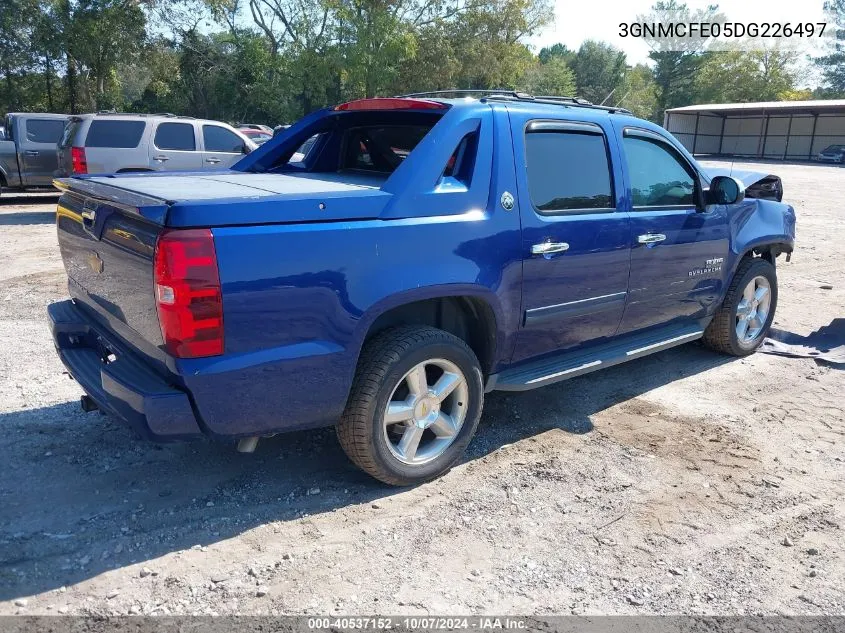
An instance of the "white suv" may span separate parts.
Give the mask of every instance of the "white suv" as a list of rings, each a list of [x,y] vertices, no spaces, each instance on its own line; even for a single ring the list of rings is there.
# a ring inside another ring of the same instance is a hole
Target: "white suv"
[[[226,169],[257,147],[255,143],[227,124],[215,121],[165,115],[98,113],[70,117],[58,146],[58,164],[57,177],[83,173],[110,173],[152,171],[193,171]]]

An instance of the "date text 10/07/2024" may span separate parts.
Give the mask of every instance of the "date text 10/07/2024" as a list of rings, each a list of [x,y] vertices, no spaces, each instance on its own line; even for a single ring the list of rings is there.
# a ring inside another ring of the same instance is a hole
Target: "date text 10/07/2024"
[[[329,630],[341,630],[345,631],[364,630],[372,630],[379,631],[395,629],[418,630],[441,630],[445,631],[464,630],[492,631],[499,630],[527,630],[527,621],[521,618],[485,616],[469,617],[406,616],[398,617],[374,617],[315,617],[309,618],[307,623],[308,629],[316,631]]]

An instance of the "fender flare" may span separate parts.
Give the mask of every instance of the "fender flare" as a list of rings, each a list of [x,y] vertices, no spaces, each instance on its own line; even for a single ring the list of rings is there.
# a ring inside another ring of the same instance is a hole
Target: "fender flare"
[[[794,247],[794,242],[786,237],[788,236],[768,236],[762,237],[744,245],[737,253],[732,264],[730,272],[729,279],[732,279],[742,260],[746,257],[753,254],[755,250],[776,248],[775,258],[782,253],[792,254]],[[770,263],[774,264],[774,260]]]
[[[350,343],[350,347],[354,352],[353,370],[357,363],[361,350],[372,327],[379,317],[394,309],[416,302],[435,299],[464,297],[479,300],[488,305],[493,313],[497,355],[501,354],[505,347],[501,327],[505,320],[503,309],[496,294],[490,289],[484,286],[459,283],[461,284],[441,284],[419,288],[408,289],[385,297],[372,305],[361,315],[354,329]]]

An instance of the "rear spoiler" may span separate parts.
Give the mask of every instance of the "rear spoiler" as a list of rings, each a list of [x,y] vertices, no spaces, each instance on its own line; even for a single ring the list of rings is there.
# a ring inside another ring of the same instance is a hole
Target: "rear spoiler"
[[[135,192],[110,183],[93,182],[85,178],[71,177],[53,179],[52,184],[64,194],[76,195],[115,207],[133,214],[137,214],[154,223],[161,225],[165,225],[167,213],[172,202],[167,200]]]

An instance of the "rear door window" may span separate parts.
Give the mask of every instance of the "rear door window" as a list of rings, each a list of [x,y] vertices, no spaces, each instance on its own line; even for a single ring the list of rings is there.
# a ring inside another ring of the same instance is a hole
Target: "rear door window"
[[[25,129],[26,137],[29,142],[51,144],[57,144],[61,138],[65,125],[65,121],[61,119],[30,119],[25,122]]]
[[[96,120],[95,120],[91,124],[87,134],[85,145],[89,147],[116,148],[136,148],[139,144],[146,125],[145,121]]]
[[[194,151],[196,148],[194,129],[193,124],[183,123],[168,122],[159,124],[155,135],[154,144],[159,149],[165,150]]]
[[[535,131],[527,131],[525,138],[525,147],[529,193],[533,204],[540,213],[569,213],[611,209],[615,207],[608,154],[604,135],[598,127],[593,130],[586,126],[580,132],[574,127],[568,131],[562,125],[560,129],[545,129],[541,126]]]
[[[222,127],[214,125],[203,125],[203,136],[205,151],[215,152],[238,153],[242,153],[244,146],[244,141],[236,134]]]

